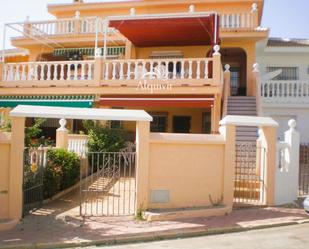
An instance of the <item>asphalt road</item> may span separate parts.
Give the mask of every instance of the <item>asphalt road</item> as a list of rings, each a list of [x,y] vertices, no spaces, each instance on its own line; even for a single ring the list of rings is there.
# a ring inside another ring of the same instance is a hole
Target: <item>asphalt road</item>
[[[87,247],[87,249],[93,249],[97,248],[108,249],[178,249],[237,249],[291,249],[309,249],[309,224],[303,224],[301,225],[280,227],[267,229],[257,230],[245,232],[220,235],[216,235],[200,237],[181,239],[152,242],[133,244],[116,245],[116,246]]]

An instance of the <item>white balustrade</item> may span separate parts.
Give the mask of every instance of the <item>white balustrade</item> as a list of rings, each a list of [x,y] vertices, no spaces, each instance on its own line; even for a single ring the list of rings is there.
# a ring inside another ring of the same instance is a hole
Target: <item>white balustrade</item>
[[[96,21],[97,23],[99,32],[103,32],[103,19],[98,18],[94,17],[78,17],[80,18],[61,19],[45,21],[29,22],[29,21],[22,23],[18,23],[22,25],[25,33],[35,36],[48,35],[61,35],[77,33],[85,34],[92,33],[96,33]],[[112,29],[108,30],[112,32]]]
[[[309,103],[309,81],[295,81],[275,80],[265,81],[261,83],[261,96],[264,102],[283,103]]]
[[[3,77],[2,81],[6,82],[27,81],[57,81],[64,80],[68,81],[93,80],[94,61],[51,61],[49,62],[37,62],[15,63],[9,63],[4,65],[3,72]]]
[[[104,63],[103,80],[121,80],[125,81],[128,80],[153,79],[171,79],[175,80],[180,79],[207,79],[211,78],[210,73],[209,67],[212,66],[212,58],[196,58],[192,59],[152,59],[122,60],[118,60],[108,61]]]
[[[87,145],[88,141],[88,136],[86,135],[69,135],[68,138],[68,151],[74,152],[81,157],[86,155],[88,151]]]
[[[223,28],[255,28],[253,24],[253,17],[252,13],[248,13],[250,12],[246,13],[238,13],[240,14],[234,13],[224,14],[220,14],[220,27]]]

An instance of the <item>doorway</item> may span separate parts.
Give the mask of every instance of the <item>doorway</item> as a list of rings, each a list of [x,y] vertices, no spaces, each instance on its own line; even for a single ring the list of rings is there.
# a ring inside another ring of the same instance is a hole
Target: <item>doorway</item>
[[[223,48],[221,53],[222,55],[222,63],[223,65],[228,64],[232,67],[230,68],[231,76],[231,87],[230,85],[231,91],[231,95],[234,96],[246,96],[247,92],[247,55],[245,51],[241,48]]]
[[[176,133],[190,133],[191,127],[191,116],[174,116],[173,119],[173,132]]]

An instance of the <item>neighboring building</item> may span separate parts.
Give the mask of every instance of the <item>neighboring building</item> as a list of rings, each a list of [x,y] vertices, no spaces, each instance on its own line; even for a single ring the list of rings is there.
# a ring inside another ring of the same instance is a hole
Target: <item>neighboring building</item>
[[[150,130],[158,132],[197,133],[217,133],[222,112],[223,90],[223,66],[229,63],[231,67],[231,81],[232,95],[242,96],[253,96],[253,102],[256,93],[255,78],[251,67],[256,61],[256,43],[268,36],[268,30],[260,27],[264,0],[222,0],[214,1],[210,0],[178,1],[174,0],[142,1],[128,1],[93,3],[86,3],[74,0],[72,4],[50,4],[47,10],[58,19],[38,22],[26,21],[5,26],[20,31],[20,37],[11,38],[12,45],[29,51],[28,63],[6,63],[2,65],[3,69],[0,93],[2,106],[11,108],[19,104],[35,104],[71,106],[145,109],[155,118]],[[131,129],[132,125],[114,122],[112,126]],[[147,79],[147,87],[143,84],[145,74]],[[80,127],[80,122],[70,126]]]
[[[309,142],[309,59],[309,40],[301,39],[292,39],[270,38],[259,43],[257,49],[257,61],[259,61],[262,80],[262,109],[263,115],[273,117],[280,125],[278,132],[278,136],[282,140],[284,136],[284,132],[288,127],[287,122],[292,118],[296,120],[298,125],[298,129],[301,134],[301,142]]]

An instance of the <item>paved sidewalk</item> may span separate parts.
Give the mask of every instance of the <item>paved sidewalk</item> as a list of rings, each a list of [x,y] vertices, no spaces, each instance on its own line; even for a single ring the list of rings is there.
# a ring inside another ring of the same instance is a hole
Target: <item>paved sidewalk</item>
[[[124,242],[140,240],[150,240],[164,238],[170,238],[219,233],[247,230],[248,229],[309,222],[309,217],[302,209],[290,208],[276,208],[244,209],[235,210],[229,215],[218,217],[185,219],[170,221],[154,222],[136,221],[133,216],[115,217],[93,217],[82,220],[78,215],[76,199],[72,198],[63,198],[62,200],[56,201],[44,206],[45,207],[26,217],[18,226],[12,230],[0,233],[0,248],[54,248],[66,246],[73,246],[88,245],[106,243]]]

